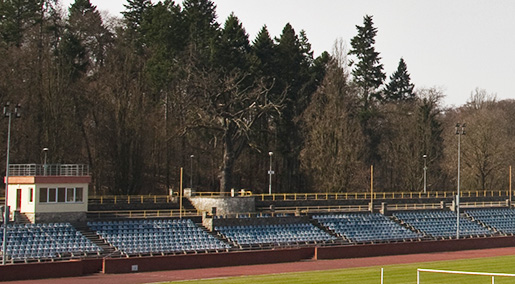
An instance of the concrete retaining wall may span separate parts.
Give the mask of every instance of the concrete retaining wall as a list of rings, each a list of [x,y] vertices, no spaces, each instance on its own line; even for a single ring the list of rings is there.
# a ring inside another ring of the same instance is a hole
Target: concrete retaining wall
[[[515,237],[490,237],[486,238],[478,238],[454,240],[425,241],[415,242],[408,242],[384,244],[371,244],[333,247],[316,247],[315,259],[336,259],[353,258],[377,256],[396,255],[424,253],[443,252],[467,250],[492,248],[511,247],[515,246]]]
[[[165,270],[193,269],[215,267],[220,267],[261,264],[293,262],[312,258],[315,250],[312,246],[311,248],[301,248],[253,251],[205,254],[196,254],[169,256],[143,257],[132,258],[104,259],[103,273],[124,273]]]
[[[193,196],[189,198],[194,207],[199,211],[203,212],[207,212],[211,213],[212,208],[216,206],[216,215],[226,215],[242,213],[255,212],[255,197],[248,196],[226,197],[205,197]]]

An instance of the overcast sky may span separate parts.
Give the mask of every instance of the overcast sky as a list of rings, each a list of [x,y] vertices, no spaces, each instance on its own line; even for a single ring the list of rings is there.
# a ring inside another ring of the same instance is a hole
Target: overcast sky
[[[272,37],[278,37],[286,23],[290,22],[297,32],[305,30],[316,56],[325,51],[331,52],[335,40],[342,39],[350,48],[350,39],[357,34],[355,25],[362,25],[364,14],[372,15],[374,23],[378,30],[376,41],[376,50],[381,53],[382,60],[388,77],[396,70],[400,57],[404,57],[412,80],[416,87],[439,87],[445,94],[444,104],[458,106],[464,104],[469,98],[472,91],[477,88],[485,89],[489,93],[495,93],[498,99],[515,98],[515,64],[515,18],[512,13],[515,9],[515,1],[507,0],[486,1],[478,0],[430,0],[424,1],[400,0],[272,0],[216,0],[218,21],[222,24],[232,11],[240,19],[252,41],[262,26],[266,24]],[[127,0],[89,0],[100,10],[107,10],[118,16]],[[62,0],[66,7],[75,0]]]

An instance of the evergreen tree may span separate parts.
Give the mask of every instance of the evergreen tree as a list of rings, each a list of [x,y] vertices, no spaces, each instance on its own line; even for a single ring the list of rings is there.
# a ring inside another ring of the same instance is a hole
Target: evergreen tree
[[[146,12],[152,5],[151,0],[127,0],[127,4],[124,4],[126,11],[122,12],[127,25],[127,28],[133,31],[140,31],[144,18]]]
[[[411,100],[415,99],[414,86],[410,81],[410,74],[408,73],[406,64],[403,58],[401,58],[397,69],[390,78],[390,82],[386,86],[384,92],[385,98],[384,96],[385,101],[391,102],[400,101]]]
[[[216,5],[211,0],[185,0],[183,3],[183,10],[188,37],[189,51],[189,55],[190,59],[195,58],[200,65],[208,66],[212,63],[215,50],[219,40],[219,25],[216,21]]]
[[[8,44],[13,44],[20,47],[23,42],[25,32],[32,27],[38,24],[41,24],[44,16],[44,11],[43,7],[48,4],[49,0],[12,1],[1,0],[0,3],[0,34],[4,42]]]
[[[283,163],[279,167],[284,169],[280,176],[281,191],[290,192],[300,187],[303,183],[303,178],[300,168],[300,162],[299,157],[303,142],[300,127],[297,122],[299,117],[308,105],[312,94],[317,87],[313,79],[313,73],[312,66],[313,58],[309,43],[303,32],[298,36],[293,28],[290,24],[286,24],[279,38],[277,40],[277,51],[276,55],[277,69],[277,73],[276,81],[278,93],[272,95],[278,99],[284,97],[284,101],[281,116],[276,118],[274,122],[277,140],[275,141],[278,154],[277,156],[277,163]]]
[[[147,74],[150,78],[151,84],[157,93],[167,92],[172,79],[177,75],[179,67],[179,62],[186,46],[186,36],[184,32],[185,27],[183,17],[180,6],[169,0],[158,3],[149,9],[147,15],[142,24],[142,29],[145,35],[143,40],[146,42],[149,58],[146,67]]]
[[[67,23],[67,27],[62,51],[64,56],[68,57],[69,65],[76,69],[73,72],[89,73],[90,76],[96,72],[101,65],[103,65],[107,46],[112,42],[112,35],[104,25],[100,14],[95,6],[91,4],[90,0],[77,0],[69,7],[69,17]]]
[[[123,4],[126,10],[122,12],[124,19],[126,27],[126,33],[125,37],[127,41],[131,42],[135,49],[136,53],[142,53],[142,49],[144,44],[143,40],[144,36],[144,32],[142,28],[142,25],[147,12],[152,6],[151,0],[127,0],[127,4]]]
[[[158,49],[173,57],[178,57],[179,55],[185,48],[187,36],[184,31],[186,27],[181,7],[172,0],[165,0],[156,4],[148,9],[147,16],[143,18],[142,29],[145,34],[145,40],[148,44],[150,49],[154,50]]]
[[[252,45],[252,55],[253,73],[256,75],[273,79],[277,70],[277,65],[275,61],[276,57],[277,48],[274,42],[270,36],[269,32],[266,25],[262,27]]]
[[[217,51],[217,60],[219,65],[228,72],[232,72],[234,70],[239,70],[246,73],[249,68],[249,62],[250,46],[248,36],[239,19],[232,13],[227,19],[221,34],[220,44]]]
[[[365,140],[367,151],[365,155],[367,163],[373,164],[381,159],[378,149],[381,139],[381,132],[374,121],[378,117],[377,112],[372,103],[374,100],[382,100],[381,95],[378,89],[383,83],[386,76],[383,70],[383,66],[380,62],[379,52],[375,51],[375,37],[378,31],[373,25],[372,17],[367,14],[364,18],[363,26],[356,26],[358,33],[351,41],[352,48],[348,55],[355,56],[355,60],[350,59],[350,65],[353,66],[352,73],[355,84],[359,87],[361,95],[362,104],[360,113],[362,130],[366,138]]]
[[[355,66],[352,70],[352,74],[356,83],[361,89],[364,109],[368,109],[371,99],[374,98],[380,100],[381,96],[377,89],[382,85],[386,77],[385,73],[383,71],[383,66],[380,62],[379,52],[376,51],[374,46],[377,33],[377,29],[373,25],[372,16],[366,15],[364,18],[363,26],[356,26],[358,33],[355,37],[351,39],[351,44],[352,48],[348,54],[353,55],[357,58],[350,61],[351,66]]]

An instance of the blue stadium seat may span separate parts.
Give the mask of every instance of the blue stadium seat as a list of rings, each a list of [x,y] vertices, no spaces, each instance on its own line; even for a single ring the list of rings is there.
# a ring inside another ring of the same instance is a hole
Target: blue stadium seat
[[[350,213],[346,214],[340,214],[318,215],[313,216],[319,223],[343,238],[356,243],[379,242],[400,241],[420,239],[422,236],[404,227],[385,216],[378,213]]]
[[[159,219],[157,220],[142,220],[120,221],[110,222],[101,227],[94,224],[90,224],[91,229],[122,253],[128,255],[133,255],[159,253],[169,253],[195,251],[216,250],[226,250],[231,246],[217,239],[196,225],[189,219]]]
[[[11,261],[18,261],[37,260],[49,258],[58,258],[62,256],[69,256],[78,254],[97,253],[102,250],[85,237],[68,223],[44,223],[42,224],[9,224],[8,229],[7,254]],[[3,242],[0,238],[0,244]]]
[[[414,228],[427,236],[435,238],[452,238],[456,236],[457,230],[457,216],[455,212],[447,211],[420,211],[414,212],[405,212],[395,213],[394,216],[404,223]],[[475,237],[492,235],[494,232],[463,216],[460,216],[460,237]]]

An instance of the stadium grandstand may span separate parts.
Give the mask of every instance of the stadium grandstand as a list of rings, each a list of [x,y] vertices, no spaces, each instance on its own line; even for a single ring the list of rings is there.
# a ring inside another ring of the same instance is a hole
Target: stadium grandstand
[[[351,257],[350,249],[357,247],[372,254],[378,253],[377,244],[387,251],[389,247],[401,251],[399,245],[410,245],[408,250],[421,251],[430,244],[432,248],[446,240],[463,242],[461,248],[476,247],[481,240],[488,240],[490,245],[506,246],[515,232],[515,213],[507,191],[465,191],[461,192],[460,240],[456,240],[457,218],[453,192],[364,193],[312,194],[253,194],[247,191],[224,193],[210,193],[185,190],[185,195],[175,193],[167,196],[90,196],[88,192],[89,175],[87,165],[54,165],[44,168],[32,165],[10,165],[9,192],[10,219],[5,231],[0,232],[1,255],[8,265],[91,260],[105,266],[100,269],[108,274],[107,263],[111,260],[128,259],[135,263],[139,260],[158,257],[168,257],[167,262],[175,257],[184,263],[184,256],[216,256],[232,258],[247,253],[265,253],[264,261],[275,261],[267,254],[280,252],[285,249],[285,256],[293,251],[305,253],[302,257],[323,257],[324,248],[338,248],[331,251],[348,250],[340,255],[326,257]],[[225,263],[211,260],[201,267]],[[155,264],[153,269],[165,269]],[[259,259],[248,255],[247,259]]]

